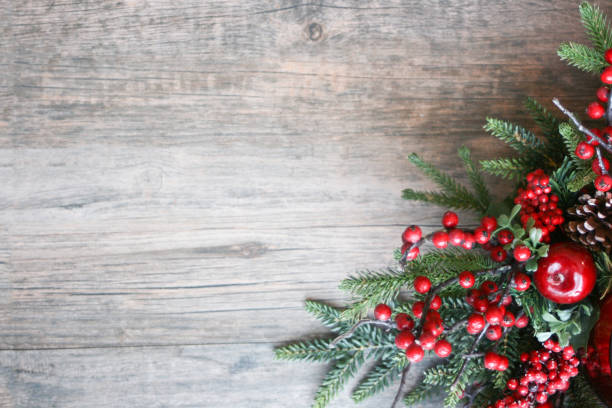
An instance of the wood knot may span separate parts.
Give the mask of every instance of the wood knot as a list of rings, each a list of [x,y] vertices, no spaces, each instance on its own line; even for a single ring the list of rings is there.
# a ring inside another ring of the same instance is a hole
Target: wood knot
[[[308,37],[311,41],[317,41],[321,38],[323,33],[323,29],[321,25],[317,23],[313,22],[313,23],[309,24],[306,29]]]

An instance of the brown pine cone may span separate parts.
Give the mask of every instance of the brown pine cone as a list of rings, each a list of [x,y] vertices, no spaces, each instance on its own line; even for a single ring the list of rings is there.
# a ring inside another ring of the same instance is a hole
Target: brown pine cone
[[[566,223],[562,225],[565,233],[574,241],[596,251],[604,251],[610,255],[612,248],[612,192],[605,193],[598,191],[594,195],[588,194],[584,194],[578,198],[578,203],[567,210],[568,217]]]

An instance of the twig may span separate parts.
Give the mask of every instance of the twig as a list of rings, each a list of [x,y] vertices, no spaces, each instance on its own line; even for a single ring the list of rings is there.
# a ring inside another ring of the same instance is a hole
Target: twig
[[[446,335],[450,334],[460,329],[467,324],[467,320],[460,320],[448,328],[445,328],[445,331]]]
[[[337,337],[327,346],[330,348],[335,348],[338,343],[343,340],[351,337],[359,327],[368,324],[376,326],[383,328],[388,331],[397,327],[395,322],[391,321],[384,321],[368,319],[362,319],[352,326],[348,331]]]
[[[599,146],[595,147],[595,152],[596,150],[598,164],[601,170],[602,174],[608,174],[608,172],[604,164],[603,159]]]
[[[465,354],[461,357],[465,359],[469,359],[478,358],[484,356],[484,353],[473,353],[471,354]]]
[[[468,399],[467,403],[462,406],[467,407],[471,407],[476,396],[487,387],[483,384],[479,385],[469,392],[470,393],[466,392],[465,394]]]
[[[553,98],[553,103],[575,124],[579,131],[589,136],[594,140],[598,141],[600,146],[606,150],[612,153],[612,145],[608,143],[584,126],[582,124],[572,113],[563,106],[557,98]]]

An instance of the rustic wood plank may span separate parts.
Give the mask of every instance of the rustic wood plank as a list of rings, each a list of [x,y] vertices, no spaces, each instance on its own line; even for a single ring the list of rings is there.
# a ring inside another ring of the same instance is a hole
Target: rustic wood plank
[[[293,0],[255,1],[86,1],[0,0],[0,181],[0,304],[0,405],[17,406],[169,406],[213,406],[281,406],[311,399],[322,368],[269,362],[271,345],[323,330],[300,309],[306,297],[341,303],[346,297],[336,289],[339,279],[358,269],[391,265],[391,254],[404,224],[416,221],[432,229],[442,211],[399,200],[402,187],[430,188],[404,159],[415,150],[456,176],[462,174],[453,154],[462,143],[472,147],[477,158],[509,152],[480,130],[486,116],[498,116],[530,125],[520,103],[527,94],[546,100],[558,95],[574,111],[591,100],[598,84],[560,62],[554,53],[561,40],[583,40],[575,1],[451,2],[400,0],[301,2]],[[220,360],[237,364],[253,355],[255,368],[224,382],[213,376],[232,374]],[[277,388],[270,380],[292,377]],[[499,182],[495,188],[500,194],[508,188]]]
[[[1,351],[0,357],[0,405],[9,408],[20,407],[37,408],[60,407],[70,408],[141,407],[249,407],[284,408],[291,401],[294,406],[308,406],[315,393],[314,385],[322,380],[325,364],[300,364],[270,361],[272,351],[268,345],[244,344],[231,346],[129,347],[125,348],[29,351]],[[356,385],[353,381],[329,407],[336,408],[352,406],[349,391]],[[393,399],[392,389],[358,405],[365,408],[380,407],[381,401]],[[416,370],[410,382],[417,380]]]

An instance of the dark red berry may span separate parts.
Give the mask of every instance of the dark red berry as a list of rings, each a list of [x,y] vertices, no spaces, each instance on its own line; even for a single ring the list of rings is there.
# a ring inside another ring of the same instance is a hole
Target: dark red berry
[[[484,361],[484,367],[490,370],[497,370],[501,360],[500,356],[493,352],[490,351],[485,354]]]
[[[500,324],[504,316],[505,312],[503,306],[497,306],[493,305],[488,307],[485,313],[485,317],[488,323],[495,325]]]
[[[528,260],[531,256],[531,252],[529,248],[523,245],[519,245],[514,249],[513,254],[515,259],[519,262],[524,262]]]
[[[431,286],[431,282],[428,277],[422,276],[417,276],[414,281],[414,285],[415,291],[422,294],[426,293],[430,290]]]
[[[522,272],[517,272],[514,278],[515,289],[518,291],[525,291],[530,288],[531,281],[530,277]]]
[[[497,221],[495,217],[490,216],[486,216],[482,218],[481,222],[481,226],[485,228],[486,230],[491,232],[492,231],[497,227]]]
[[[472,288],[475,282],[475,278],[472,272],[468,271],[464,271],[459,274],[459,285],[467,289]]]
[[[459,229],[452,229],[448,234],[450,243],[455,246],[460,246],[462,243],[464,239],[464,235],[465,235],[463,231]]]
[[[419,337],[419,341],[421,346],[424,350],[429,350],[433,349],[434,346],[436,341],[436,337],[431,333],[429,332],[425,332]]]
[[[509,363],[509,359],[505,356],[499,356],[500,358],[497,369],[499,371],[504,371],[508,369]]]
[[[527,326],[529,322],[529,320],[527,316],[525,315],[523,315],[515,319],[515,326],[518,328],[523,328]]]
[[[502,334],[502,328],[498,325],[492,325],[487,329],[486,334],[487,339],[492,340],[490,341],[495,341],[501,338]]]
[[[596,91],[596,95],[598,99],[602,102],[608,102],[609,93],[609,89],[606,87],[601,87]]]
[[[583,160],[588,160],[592,158],[595,152],[595,148],[591,145],[586,142],[579,142],[575,150],[575,153],[577,157]]]
[[[507,257],[507,253],[502,246],[496,246],[491,249],[490,254],[492,260],[496,262],[503,262]]]
[[[395,343],[397,347],[404,350],[406,349],[414,342],[415,338],[412,332],[408,330],[405,330],[398,333],[395,338]]]
[[[490,280],[485,280],[480,286],[480,291],[488,295],[489,294],[496,292],[498,290],[498,286],[494,281]]]
[[[434,246],[440,249],[443,249],[447,247],[449,238],[447,233],[444,231],[437,231],[432,237],[432,242]]]
[[[483,329],[485,325],[485,320],[483,316],[479,314],[473,313],[475,314],[470,315],[468,319],[467,330],[469,334],[476,334],[480,333]]]
[[[451,354],[452,350],[452,346],[451,343],[446,340],[442,339],[442,340],[437,341],[434,347],[434,351],[439,357],[443,358],[447,357]]]
[[[511,379],[509,379],[507,383],[507,388],[510,390],[516,390],[518,386],[518,380],[513,378]]]
[[[435,337],[437,337],[443,333],[444,329],[444,328],[441,321],[439,320],[430,320],[426,322],[425,323],[423,327],[424,331],[428,332],[434,336]]]
[[[422,232],[420,228],[421,227],[415,226],[417,225],[413,225],[408,227],[403,231],[402,238],[403,242],[407,242],[413,244],[418,242],[422,237]]]
[[[529,390],[527,386],[523,385],[519,385],[521,386],[518,386],[516,392],[517,390],[518,395],[522,396],[526,396],[529,394]]]
[[[388,305],[384,304],[379,304],[375,307],[374,312],[374,316],[377,320],[386,321],[390,319],[392,312],[391,308]]]
[[[422,316],[423,311],[424,307],[424,303],[421,301],[417,301],[419,302],[415,302],[412,307],[412,311],[415,317],[417,318],[421,318]]]
[[[599,160],[593,160],[592,165],[592,169],[597,175],[601,176],[603,173],[600,165]],[[607,172],[610,168],[610,165],[608,160],[606,158],[602,158],[602,160],[604,167]]]
[[[442,304],[442,300],[440,296],[439,295],[435,295],[431,301],[430,306],[431,309],[435,311],[439,309],[440,308]]]
[[[600,76],[601,81],[606,84],[612,84],[612,67],[609,66],[603,70]]]
[[[464,249],[468,250],[472,249],[475,243],[474,235],[473,234],[468,232],[464,232],[464,239],[462,245]]]
[[[602,192],[606,192],[609,191],[612,187],[612,177],[607,174],[605,174],[601,176],[598,176],[595,180],[594,184],[596,189]]]
[[[487,244],[485,243],[489,242],[491,236],[490,231],[488,231],[485,227],[481,226],[481,227],[476,228],[474,232],[474,238],[476,242],[482,245]]]
[[[497,238],[500,244],[504,245],[512,243],[514,239],[514,235],[513,234],[510,230],[506,229],[504,229],[498,233]]]
[[[597,119],[602,118],[605,112],[605,109],[600,102],[591,102],[587,107],[586,112],[588,116],[592,119]],[[602,74],[602,79],[603,77],[603,72]],[[606,68],[607,69],[611,67]]]
[[[604,54],[604,58],[608,64],[612,64],[612,48],[607,50],[606,50]]]
[[[407,347],[406,352],[406,356],[410,362],[418,362],[422,360],[424,356],[424,352],[423,348],[416,343],[412,343],[411,345]]]
[[[515,317],[513,313],[507,310],[501,322],[501,325],[504,327],[511,327],[514,325],[515,321]]]
[[[442,224],[445,228],[449,229],[454,228],[458,225],[459,221],[458,215],[454,212],[450,211],[448,211],[443,215],[442,220]]]
[[[399,330],[411,330],[414,328],[415,324],[414,320],[409,316],[405,313],[398,313],[395,318],[396,323]]]

